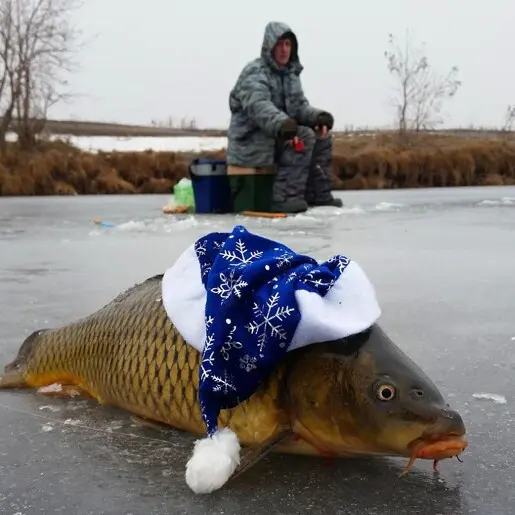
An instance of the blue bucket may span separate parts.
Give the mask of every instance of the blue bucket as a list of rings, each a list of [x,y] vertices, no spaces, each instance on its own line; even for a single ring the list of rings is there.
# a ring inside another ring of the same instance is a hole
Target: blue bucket
[[[192,183],[195,202],[195,211],[198,213],[228,213],[232,211],[231,194],[229,180],[227,174],[227,164],[225,160],[219,160],[203,158],[197,158],[190,163],[189,168],[189,173]]]

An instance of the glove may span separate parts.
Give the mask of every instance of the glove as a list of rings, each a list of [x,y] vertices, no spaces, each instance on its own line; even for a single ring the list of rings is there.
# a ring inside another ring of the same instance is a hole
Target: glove
[[[315,128],[317,125],[320,130],[324,126],[326,126],[328,131],[332,129],[334,124],[334,119],[332,115],[328,112],[321,112],[317,117],[315,123]]]
[[[295,119],[291,118],[287,118],[282,124],[279,131],[280,136],[286,140],[289,140],[297,136],[298,125]]]

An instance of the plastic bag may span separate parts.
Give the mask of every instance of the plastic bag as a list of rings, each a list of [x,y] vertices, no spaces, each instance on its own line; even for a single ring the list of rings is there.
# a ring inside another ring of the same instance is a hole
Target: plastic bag
[[[173,193],[174,197],[174,203],[176,206],[187,207],[189,212],[194,212],[195,208],[194,194],[191,180],[188,178],[182,178],[174,187]]]

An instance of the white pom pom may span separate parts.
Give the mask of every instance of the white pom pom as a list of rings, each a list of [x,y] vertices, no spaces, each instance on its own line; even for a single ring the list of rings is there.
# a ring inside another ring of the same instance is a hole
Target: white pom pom
[[[186,466],[186,472],[185,477],[188,485],[196,494],[205,493],[209,493],[222,487],[228,480],[234,472],[240,461],[240,446],[236,434],[227,427],[215,433],[212,437],[209,437],[195,441],[194,451]]]

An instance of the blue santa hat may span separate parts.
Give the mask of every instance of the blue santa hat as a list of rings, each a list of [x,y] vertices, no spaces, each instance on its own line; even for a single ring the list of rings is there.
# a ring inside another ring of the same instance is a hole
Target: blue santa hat
[[[203,353],[199,371],[199,399],[202,416],[207,428],[207,437],[195,443],[194,452],[187,465],[186,482],[196,493],[206,493],[218,489],[230,478],[240,461],[240,446],[236,435],[228,428],[218,429],[218,417],[221,410],[234,407],[250,397],[257,389],[262,381],[289,351],[318,342],[336,340],[363,331],[372,325],[381,314],[373,287],[358,264],[344,255],[335,255],[320,265],[314,258],[297,253],[281,243],[251,233],[238,224],[231,233],[213,232],[199,239],[185,251],[163,277],[162,298],[168,316],[186,342]]]

